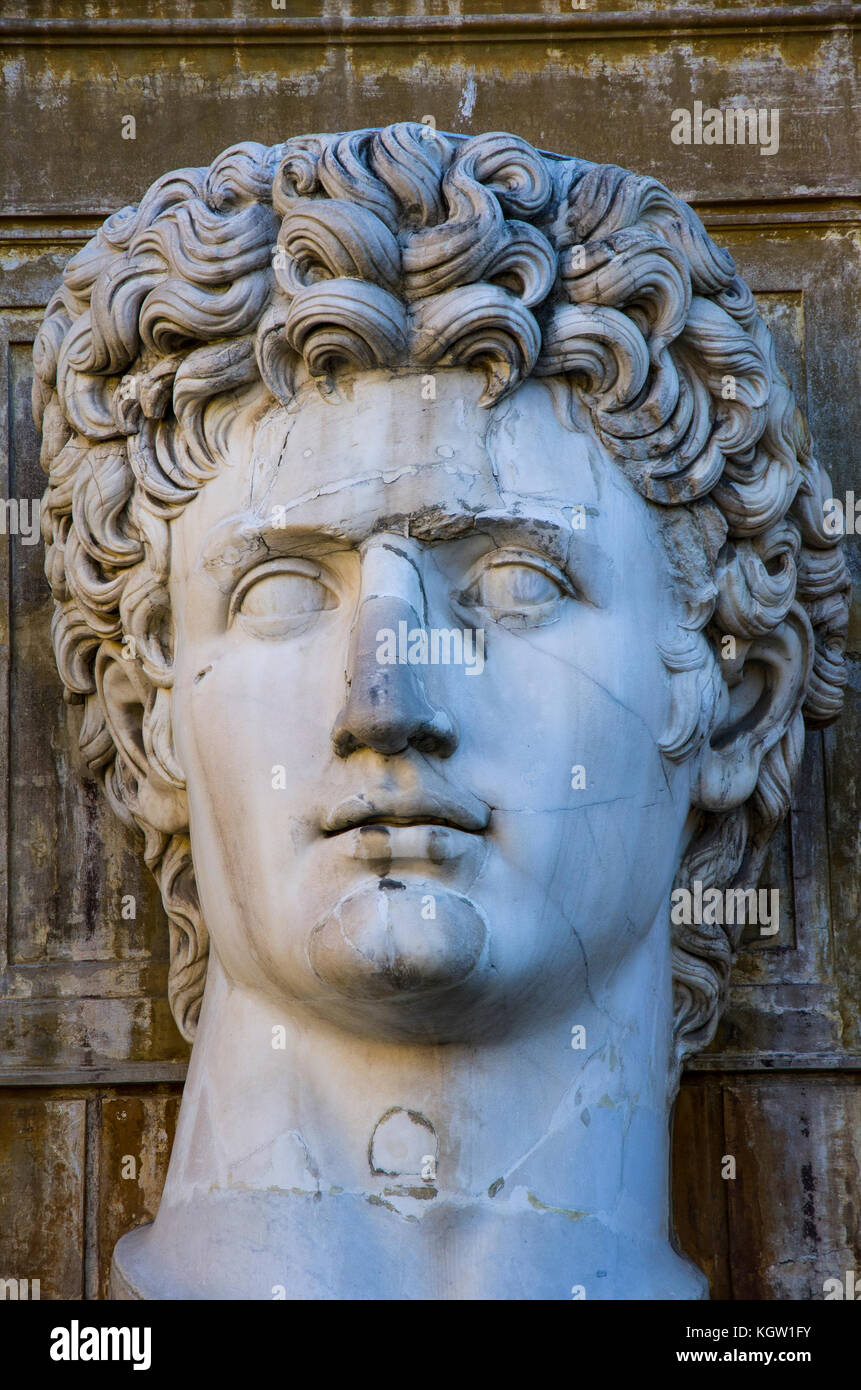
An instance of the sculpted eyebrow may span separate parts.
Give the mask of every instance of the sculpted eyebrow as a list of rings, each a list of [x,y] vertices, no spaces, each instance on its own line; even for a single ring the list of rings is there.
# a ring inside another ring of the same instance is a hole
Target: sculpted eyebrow
[[[430,544],[452,541],[472,536],[485,536],[496,544],[517,544],[546,554],[578,580],[578,552],[585,551],[603,556],[603,551],[593,534],[584,542],[584,533],[545,516],[483,513],[435,508],[407,517],[401,514],[374,517],[372,525],[325,527],[305,525],[289,519],[289,509],[274,506],[263,516],[248,514],[221,522],[207,534],[200,552],[200,564],[216,582],[233,583],[242,574],[271,555],[315,556],[356,547],[373,535],[388,531]]]
[[[239,518],[231,518],[217,525],[205,537],[199,555],[199,565],[215,579],[233,580],[269,555],[320,553],[321,549],[347,549],[355,542],[341,530],[322,531],[319,527],[285,526],[253,516]]]
[[[204,540],[200,558],[203,562],[234,549],[241,550],[255,544],[281,550],[285,542],[328,541],[341,545],[357,546],[374,534],[385,531],[428,542],[440,542],[474,534],[489,534],[499,532],[532,536],[537,540],[567,544],[572,535],[576,538],[577,530],[547,516],[430,508],[407,516],[402,513],[375,516],[373,524],[363,526],[306,524],[290,519],[290,508],[274,505],[265,516],[250,514],[229,518],[212,528]]]

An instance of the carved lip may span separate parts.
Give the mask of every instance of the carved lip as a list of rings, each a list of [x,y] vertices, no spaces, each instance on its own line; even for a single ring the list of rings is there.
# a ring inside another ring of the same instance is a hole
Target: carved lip
[[[490,808],[477,798],[470,796],[457,800],[447,795],[434,796],[418,791],[408,794],[382,793],[378,795],[363,793],[351,796],[342,801],[322,821],[322,832],[330,837],[363,826],[383,825],[392,827],[430,825],[443,826],[479,835],[486,830],[490,819]]]

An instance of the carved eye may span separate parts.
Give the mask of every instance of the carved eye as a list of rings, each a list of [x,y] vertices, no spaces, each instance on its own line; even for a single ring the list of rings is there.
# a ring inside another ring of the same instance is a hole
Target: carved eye
[[[484,566],[462,597],[468,604],[488,609],[493,616],[504,621],[507,617],[519,624],[533,624],[554,619],[557,615],[559,601],[565,596],[574,597],[571,585],[557,569],[539,557],[508,553],[496,557]]]
[[[320,567],[310,562],[294,558],[283,558],[258,567],[243,578],[233,594],[230,605],[230,620],[236,618],[247,631],[258,637],[279,638],[297,634],[307,628],[318,613],[337,607],[337,599],[331,588],[322,581]]]

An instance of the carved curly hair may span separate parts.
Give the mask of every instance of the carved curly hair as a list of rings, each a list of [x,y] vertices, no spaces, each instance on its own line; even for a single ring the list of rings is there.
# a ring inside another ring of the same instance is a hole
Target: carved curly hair
[[[171,928],[170,1001],[180,1030],[192,1038],[203,992],[209,943],[194,880],[188,829],[166,835],[130,813],[125,794],[136,774],[113,742],[93,672],[101,649],[128,637],[148,689],[140,740],[150,766],[174,787],[185,786],[171,743],[172,630],[169,598],[170,522],[220,468],[226,425],[238,400],[263,389],[280,402],[290,401],[297,372],[310,373],[329,392],[340,364],[355,368],[472,366],[485,371],[484,405],[498,400],[530,375],[546,378],[563,397],[572,427],[590,429],[657,513],[688,622],[662,656],[671,675],[672,717],[661,751],[676,762],[692,756],[714,730],[721,692],[733,684],[752,645],[789,617],[812,630],[815,655],[795,710],[766,749],[754,793],[743,806],[721,813],[702,811],[677,882],[745,886],[756,882],[769,838],[785,813],[803,749],[804,727],[828,724],[841,710],[849,580],[837,539],[825,529],[823,505],[831,490],[749,290],[689,207],[660,184],[619,168],[543,154],[508,133],[451,138],[410,123],[344,134],[301,136],[273,148],[247,142],[226,150],[208,167],[171,172],[155,182],[138,205],[116,213],[68,264],[35,343],[34,415],[43,432],[41,463],[50,477],[42,512],[48,577],[55,601],[53,644],[68,700],[84,702],[81,749],[119,816],[144,830],[146,859],[160,885]],[[722,1005],[738,928],[704,925],[672,928],[677,1059],[710,1041]],[[736,638],[736,657],[721,661],[717,646],[725,634]]]

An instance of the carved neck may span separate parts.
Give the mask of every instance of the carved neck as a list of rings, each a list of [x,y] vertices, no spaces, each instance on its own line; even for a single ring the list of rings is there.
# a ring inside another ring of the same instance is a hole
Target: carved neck
[[[202,1296],[316,1298],[571,1298],[576,1285],[590,1298],[703,1297],[701,1277],[669,1247],[667,1074],[669,1063],[670,978],[664,926],[627,957],[597,999],[538,1031],[490,1046],[418,1046],[367,1041],[288,1014],[271,999],[229,983],[214,953],[163,1202],[155,1228],[121,1241],[116,1261],[143,1297],[180,1296],[184,1280]],[[137,1236],[137,1247],[127,1259],[123,1248]]]

